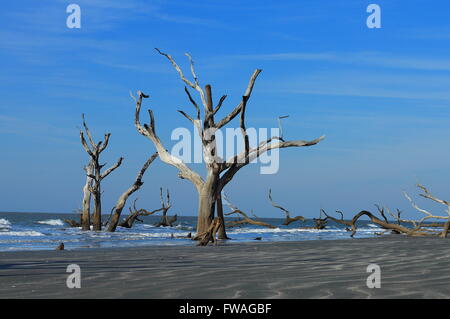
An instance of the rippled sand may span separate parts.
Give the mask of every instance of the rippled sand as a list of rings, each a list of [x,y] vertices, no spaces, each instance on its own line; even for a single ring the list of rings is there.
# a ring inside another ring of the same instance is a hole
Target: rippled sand
[[[202,247],[156,247],[113,249],[91,249],[71,251],[0,252],[0,298],[204,298],[450,298],[450,243],[449,239],[427,238],[408,238],[401,235],[383,238],[275,243],[256,242],[252,243]],[[81,266],[81,289],[67,289],[66,284],[66,266],[73,263]],[[365,280],[370,274],[366,272],[367,264],[376,263],[381,267],[381,288],[368,289]]]

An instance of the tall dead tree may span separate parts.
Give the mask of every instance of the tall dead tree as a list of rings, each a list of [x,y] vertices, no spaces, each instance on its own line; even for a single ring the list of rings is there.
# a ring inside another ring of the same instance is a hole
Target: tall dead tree
[[[120,216],[128,198],[130,196],[135,192],[143,185],[142,178],[150,164],[155,160],[159,153],[155,153],[147,160],[139,172],[134,182],[119,198],[114,209],[114,212],[112,216],[110,222],[109,220],[107,231],[109,232],[113,232],[115,231],[120,219]]]
[[[285,222],[284,220],[283,225],[287,226],[293,222],[300,220],[303,222],[305,221],[305,218],[301,216],[290,217],[290,213],[288,210],[272,201],[272,196],[271,189],[269,189],[269,191],[268,195],[269,201],[273,207],[280,209],[281,211],[285,213],[286,217],[285,218]]]
[[[92,171],[87,169],[86,173],[87,177],[92,179],[92,185],[88,184],[87,187],[92,195],[94,203],[94,210],[92,218],[93,230],[97,231],[101,230],[102,225],[101,216],[101,181],[109,175],[113,171],[121,165],[123,159],[121,156],[119,159],[114,165],[102,173],[102,170],[105,164],[100,164],[100,154],[105,150],[108,145],[110,133],[106,133],[104,136],[104,140],[97,143],[94,142],[90,131],[85,121],[84,114],[82,115],[84,131],[80,129],[80,139],[83,147],[90,157],[90,165],[92,165]],[[87,214],[86,212],[89,207],[85,206],[83,208],[83,215]],[[89,142],[89,146],[84,136],[85,132]],[[87,223],[87,217],[85,216],[83,218],[84,223]]]
[[[195,126],[201,139],[206,172],[204,179],[196,172],[191,169],[180,159],[170,153],[163,145],[156,132],[155,122],[152,110],[149,109],[150,123],[142,125],[140,121],[140,112],[143,99],[150,97],[138,90],[136,98],[132,96],[136,103],[135,116],[135,125],[139,133],[151,140],[156,148],[162,161],[175,167],[179,170],[178,177],[188,180],[194,184],[198,193],[198,209],[197,234],[206,233],[214,217],[216,203],[220,196],[221,192],[239,170],[263,154],[271,150],[292,147],[301,147],[314,145],[321,141],[324,136],[310,141],[299,140],[293,141],[285,141],[282,137],[273,136],[254,147],[250,147],[249,138],[246,131],[245,120],[246,109],[256,80],[262,70],[256,69],[250,78],[249,82],[240,102],[228,115],[217,121],[215,117],[227,96],[223,95],[214,107],[211,85],[207,84],[203,89],[200,85],[195,71],[193,61],[190,55],[186,54],[189,60],[193,81],[187,79],[181,69],[171,56],[156,49],[158,53],[166,57],[171,63],[186,86],[185,91],[189,100],[196,110],[196,116],[192,117],[182,110],[178,111]],[[216,148],[215,133],[239,115],[240,121],[240,127],[245,147],[241,153],[232,157],[225,161],[217,155]],[[202,111],[200,108],[187,87],[195,90],[201,99]],[[224,225],[223,217],[219,211],[220,224]]]

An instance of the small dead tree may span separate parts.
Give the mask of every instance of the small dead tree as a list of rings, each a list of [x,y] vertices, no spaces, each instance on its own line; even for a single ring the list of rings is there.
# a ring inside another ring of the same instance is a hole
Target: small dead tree
[[[102,208],[101,207],[101,181],[122,164],[123,159],[121,156],[119,159],[114,165],[102,173],[102,170],[105,164],[100,164],[100,154],[105,150],[108,145],[110,133],[104,134],[104,140],[97,143],[94,142],[90,131],[85,121],[84,114],[82,114],[84,132],[80,129],[80,139],[83,147],[90,157],[90,161],[88,167],[92,164],[92,172],[90,169],[86,170],[87,177],[92,179],[93,183],[91,186],[87,181],[87,188],[93,196],[94,206],[94,212],[92,218],[93,230],[100,231],[102,226],[101,215]],[[84,229],[88,225],[87,216],[89,210],[86,197],[86,203],[83,199],[84,208],[83,206],[83,217]],[[85,132],[90,145],[89,146],[85,138]]]
[[[177,215],[175,215],[169,218],[167,215],[168,210],[171,208],[170,198],[170,194],[168,188],[166,191],[166,201],[164,201],[163,194],[163,190],[164,189],[160,188],[160,197],[162,208],[162,216],[161,221],[154,225],[158,227],[164,226],[163,227],[173,226],[173,224],[177,219]]]
[[[327,222],[328,217],[322,218],[322,213],[323,215],[324,211],[323,209],[320,209],[320,213],[319,218],[313,218],[314,223],[315,221],[315,226],[312,228],[320,230],[325,229],[326,226],[328,221]]]
[[[196,116],[192,117],[182,110],[178,111],[195,126],[201,139],[206,169],[205,179],[186,165],[182,160],[168,152],[157,135],[153,111],[149,109],[150,123],[142,125],[140,121],[140,112],[143,99],[150,97],[138,90],[137,97],[132,96],[136,103],[135,116],[135,126],[140,134],[150,139],[156,148],[162,161],[177,168],[179,172],[179,177],[188,180],[194,184],[198,193],[198,209],[197,234],[205,233],[209,229],[215,214],[216,203],[220,200],[220,195],[225,186],[230,182],[239,170],[263,154],[271,150],[292,147],[303,147],[315,145],[321,141],[324,136],[310,141],[299,140],[293,141],[285,141],[282,137],[273,136],[254,147],[250,147],[245,122],[246,109],[256,80],[262,70],[256,69],[250,78],[248,85],[240,102],[230,113],[220,120],[216,121],[215,117],[222,106],[227,96],[223,95],[214,107],[211,85],[207,85],[202,89],[195,71],[193,61],[190,55],[186,54],[189,60],[193,81],[187,79],[181,69],[171,56],[156,49],[158,53],[167,58],[175,69],[183,82],[187,85],[185,92],[189,100],[196,110]],[[218,154],[216,150],[216,138],[215,133],[233,120],[238,115],[240,119],[240,128],[244,144],[244,150],[239,154],[224,161]],[[187,87],[195,90],[199,95],[203,109],[203,116],[200,108],[190,93]],[[222,221],[220,227],[224,227],[223,215],[219,209],[218,216]],[[225,229],[218,233],[225,234]]]
[[[145,163],[139,172],[134,182],[119,198],[114,209],[114,212],[108,224],[107,232],[113,232],[115,231],[120,219],[120,216],[128,198],[130,196],[140,188],[143,184],[142,180],[143,176],[148,168],[158,155],[158,153],[154,153]]]
[[[285,213],[286,217],[284,223],[283,221],[283,225],[287,226],[293,222],[300,220],[303,222],[305,221],[305,218],[301,216],[290,217],[290,212],[286,209],[279,205],[273,202],[272,198],[271,189],[269,189],[269,192],[268,197],[270,202],[272,206],[279,209],[283,212]]]
[[[136,203],[138,199],[136,198],[134,201],[133,205],[133,209],[129,208],[130,213],[129,214],[123,221],[119,223],[120,228],[121,227],[128,228],[132,228],[133,225],[136,220],[142,222],[144,221],[140,219],[139,218],[139,217],[152,215],[155,213],[163,210],[163,208],[156,209],[152,211],[148,211],[144,209],[137,209],[136,207]]]

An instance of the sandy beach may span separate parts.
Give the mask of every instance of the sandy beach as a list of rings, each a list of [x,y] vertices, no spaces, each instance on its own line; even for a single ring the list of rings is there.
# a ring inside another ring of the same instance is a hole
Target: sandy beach
[[[428,238],[409,238],[402,236],[384,238],[326,241],[314,241],[271,243],[261,242],[202,247],[154,247],[119,249],[91,249],[68,251],[0,252],[0,298],[7,298],[450,298],[450,248],[448,240]],[[81,289],[70,289],[66,287],[67,265],[76,263],[81,267]],[[366,272],[367,264],[376,263],[381,267],[381,288],[368,288],[365,281],[370,274]]]

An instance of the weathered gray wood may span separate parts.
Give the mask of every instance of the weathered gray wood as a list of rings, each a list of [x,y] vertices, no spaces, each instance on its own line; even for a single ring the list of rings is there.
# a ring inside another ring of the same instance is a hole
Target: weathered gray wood
[[[112,216],[110,222],[109,220],[107,231],[110,232],[114,232],[116,229],[119,222],[122,211],[124,207],[129,196],[130,196],[140,188],[143,184],[142,180],[143,176],[148,168],[158,155],[158,153],[154,153],[145,163],[139,172],[134,182],[126,191],[122,193],[117,202]]]
[[[183,82],[187,85],[185,91],[191,103],[196,108],[196,120],[183,111],[178,111],[196,126],[202,141],[206,172],[205,179],[191,169],[177,157],[171,155],[162,144],[156,133],[153,111],[149,110],[150,124],[141,125],[139,116],[143,98],[149,98],[139,90],[136,98],[132,95],[136,103],[135,116],[135,125],[139,133],[147,137],[152,141],[160,155],[162,161],[177,168],[179,172],[179,177],[191,181],[197,189],[198,195],[198,207],[197,234],[204,233],[209,229],[215,214],[216,202],[218,209],[218,217],[220,206],[219,202],[221,192],[239,170],[264,153],[277,148],[312,146],[320,142],[324,137],[309,141],[285,141],[279,137],[272,137],[253,148],[250,148],[245,126],[245,112],[257,78],[262,70],[256,69],[251,76],[241,101],[230,113],[216,123],[214,116],[223,105],[226,95],[221,97],[216,107],[213,107],[213,99],[211,85],[206,85],[204,89],[200,86],[192,58],[189,54],[186,54],[189,60],[191,73],[193,77],[193,81],[188,80],[179,66],[170,55],[156,49],[158,53],[166,57],[175,69]],[[218,156],[216,150],[215,132],[233,120],[233,119],[240,114],[240,125],[243,135],[245,148],[242,153],[225,161]],[[203,108],[203,119],[201,120],[200,108],[191,95],[187,87],[191,88],[198,92]],[[226,237],[225,228],[220,230],[221,236]],[[223,215],[219,225],[223,225]]]
[[[92,168],[86,171],[87,177],[92,179],[93,183],[86,183],[85,187],[87,188],[93,197],[94,205],[94,210],[92,218],[93,230],[96,231],[100,231],[102,226],[101,215],[102,210],[101,203],[101,181],[121,165],[123,159],[121,156],[115,164],[104,172],[101,172],[105,164],[100,164],[99,162],[101,153],[105,150],[108,144],[111,133],[104,134],[104,140],[97,143],[94,142],[92,135],[86,123],[84,115],[83,113],[82,116],[84,131],[80,129],[80,139],[83,147],[90,157],[89,165],[92,165]],[[83,206],[83,214],[87,214],[88,205],[87,204]],[[84,229],[87,230],[87,223],[84,219]],[[90,145],[89,146],[85,138],[85,132],[86,134]],[[88,201],[88,197],[85,192],[86,201]],[[87,220],[86,216],[82,217]]]

